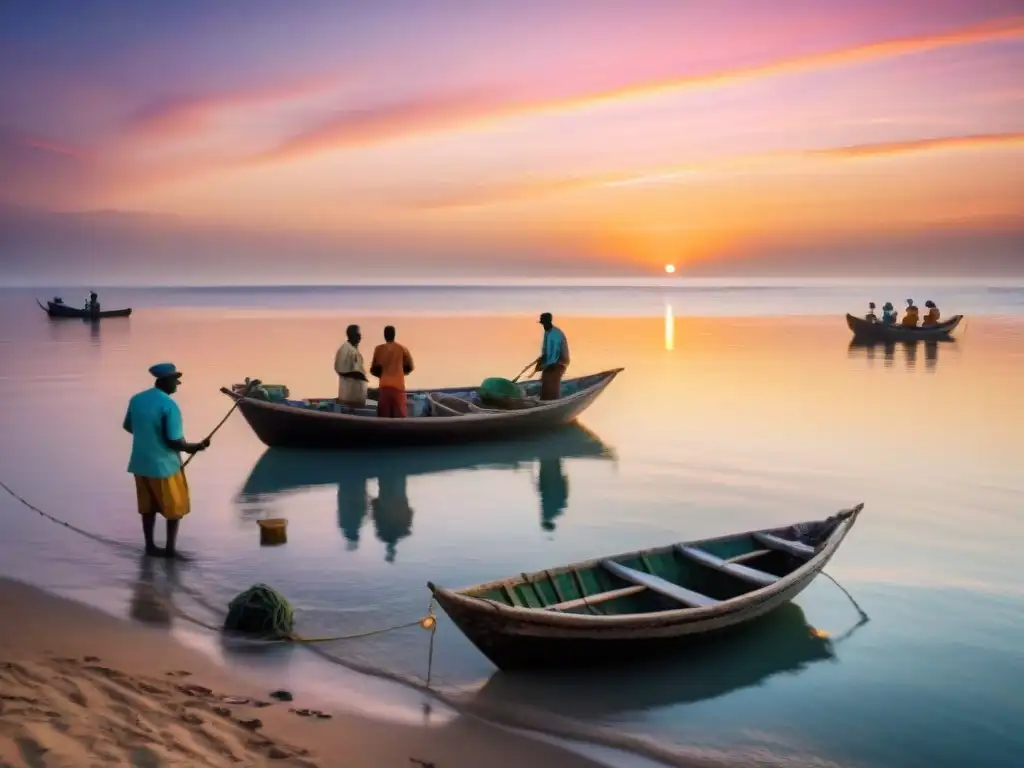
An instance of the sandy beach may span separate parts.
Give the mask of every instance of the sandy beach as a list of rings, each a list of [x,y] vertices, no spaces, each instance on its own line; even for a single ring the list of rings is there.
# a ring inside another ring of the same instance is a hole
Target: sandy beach
[[[107,766],[323,766],[431,768],[541,766],[582,768],[596,764],[559,748],[531,740],[476,720],[458,719],[441,727],[423,728],[384,723],[346,713],[325,713],[331,717],[303,716],[294,711],[317,706],[293,690],[293,702],[276,702],[268,692],[237,678],[160,631],[126,622],[14,581],[0,580],[0,606],[4,628],[0,638],[0,766],[21,768]]]

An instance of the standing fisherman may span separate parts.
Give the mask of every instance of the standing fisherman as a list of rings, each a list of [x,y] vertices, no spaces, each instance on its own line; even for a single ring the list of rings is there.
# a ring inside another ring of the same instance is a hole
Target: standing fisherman
[[[545,401],[557,399],[561,396],[561,381],[569,363],[569,351],[568,344],[565,334],[557,327],[553,325],[552,313],[546,312],[540,315],[539,322],[544,329],[544,334],[541,349],[541,353],[536,362],[535,372],[541,372],[540,400]]]
[[[363,408],[366,403],[368,388],[368,379],[366,373],[363,356],[358,347],[362,337],[359,326],[351,323],[346,329],[346,340],[339,348],[336,353],[334,367],[339,378],[338,403],[343,406],[353,409]]]
[[[179,452],[194,454],[209,447],[210,441],[206,439],[199,443],[189,443],[184,440],[181,410],[171,396],[177,391],[182,375],[172,363],[161,363],[148,368],[155,381],[154,386],[133,396],[130,400],[122,427],[133,436],[128,472],[134,475],[139,513],[142,517],[146,555],[173,558],[176,554],[175,546],[180,520],[190,512],[189,491]],[[161,549],[154,544],[154,531],[157,512],[166,519],[166,547]]]

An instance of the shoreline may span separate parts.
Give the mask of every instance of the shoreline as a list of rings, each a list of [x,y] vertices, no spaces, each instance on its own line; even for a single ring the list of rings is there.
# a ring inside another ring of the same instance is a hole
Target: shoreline
[[[121,620],[88,606],[10,579],[0,579],[0,605],[6,626],[18,628],[0,636],[0,763],[15,766],[85,765],[94,760],[122,766],[231,765],[320,766],[454,768],[514,768],[524,765],[597,768],[600,764],[560,746],[471,717],[457,715],[441,725],[411,725],[386,722],[345,709],[323,718],[290,712],[320,706],[320,698],[292,690],[294,702],[276,702],[260,686],[225,669],[200,652],[180,644],[165,631]]]

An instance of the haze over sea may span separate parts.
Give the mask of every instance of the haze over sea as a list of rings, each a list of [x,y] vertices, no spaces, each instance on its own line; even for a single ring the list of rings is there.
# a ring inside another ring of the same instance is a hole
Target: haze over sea
[[[414,680],[426,676],[428,636],[415,628],[321,647],[239,651],[170,612],[153,611],[145,598],[147,582],[170,591],[180,609],[217,624],[229,599],[254,582],[270,583],[295,604],[299,631],[308,636],[363,632],[416,619],[427,608],[427,580],[454,587],[615,552],[824,516],[863,500],[866,510],[828,569],[870,617],[866,624],[836,585],[822,577],[769,623],[717,647],[643,667],[537,680],[500,676],[442,614],[434,648],[433,683],[451,699],[520,722],[538,717],[596,743],[635,747],[639,736],[657,753],[796,766],[1019,766],[1024,714],[1024,593],[1018,573],[1023,475],[1024,284],[989,280],[708,280],[579,285],[547,281],[525,286],[98,287],[104,309],[133,306],[130,320],[50,321],[33,302],[57,295],[78,306],[91,286],[0,289],[0,480],[49,514],[131,547],[140,539],[133,487],[125,470],[130,440],[120,427],[128,397],[148,385],[147,366],[169,358],[186,373],[179,393],[188,439],[199,440],[231,405],[217,390],[249,376],[290,386],[293,396],[331,396],[337,386],[331,363],[347,323],[357,322],[370,348],[390,322],[416,358],[410,388],[476,383],[488,375],[513,376],[537,351],[537,313],[550,310],[572,344],[570,376],[621,366],[626,369],[581,419],[582,428],[550,439],[459,448],[315,454],[267,450],[236,414],[188,469],[194,510],[182,526],[181,545],[195,560],[170,567],[53,525],[3,494],[0,572],[140,621],[163,624],[185,640],[277,687],[308,687],[337,702],[395,717],[414,717],[411,700],[324,657]],[[969,316],[954,342],[853,348],[841,314],[909,296]],[[268,516],[288,519],[288,545],[261,549],[255,521]],[[831,643],[811,638],[808,626],[830,633]]]

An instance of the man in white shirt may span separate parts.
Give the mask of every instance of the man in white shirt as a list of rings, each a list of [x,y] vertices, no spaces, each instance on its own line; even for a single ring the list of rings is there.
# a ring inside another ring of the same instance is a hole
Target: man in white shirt
[[[367,397],[368,381],[362,354],[358,349],[358,345],[361,340],[361,335],[359,325],[348,325],[346,331],[347,341],[341,345],[336,354],[334,367],[339,379],[338,401],[341,405],[353,408],[361,408],[365,406]]]

